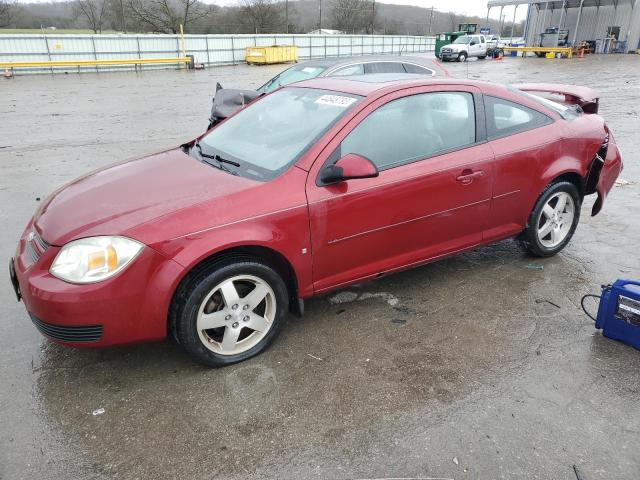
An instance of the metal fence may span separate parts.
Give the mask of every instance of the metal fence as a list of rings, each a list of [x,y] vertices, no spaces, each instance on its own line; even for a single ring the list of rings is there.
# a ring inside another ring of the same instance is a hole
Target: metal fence
[[[244,62],[245,48],[253,46],[296,45],[300,59],[378,54],[393,54],[400,55],[433,52],[435,47],[435,37],[397,35],[300,35],[184,35],[186,54],[195,56],[195,62],[210,65],[234,64]],[[181,56],[182,46],[180,35],[123,35],[12,34],[0,36],[0,62],[35,61],[140,59],[175,57]],[[163,68],[177,68],[173,66],[146,65],[142,66],[111,66],[41,68],[18,71],[32,73],[45,72],[104,71]]]

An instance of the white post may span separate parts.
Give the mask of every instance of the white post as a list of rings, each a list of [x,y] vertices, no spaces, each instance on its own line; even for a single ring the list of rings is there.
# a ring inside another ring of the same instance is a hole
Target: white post
[[[560,20],[558,24],[558,28],[560,29],[563,22],[563,17],[565,12],[566,0],[563,0],[563,4],[561,12]]]
[[[634,12],[635,7],[637,2],[637,0],[632,0],[631,9],[629,17],[629,20],[628,27],[626,35],[625,40],[627,43],[627,51],[629,51],[633,49],[628,43],[630,35],[631,29],[631,24]]]
[[[545,9],[543,18],[542,27],[542,32],[540,33],[543,33],[545,29],[547,12],[548,12],[549,3],[547,2],[545,5]]]
[[[513,40],[513,36],[515,23],[516,14],[518,6],[519,5],[515,5],[514,7],[514,11],[511,29],[511,37],[510,42],[512,45]]]
[[[572,46],[575,46],[578,30],[580,23],[583,6],[584,0],[581,0],[575,29],[572,44]]]

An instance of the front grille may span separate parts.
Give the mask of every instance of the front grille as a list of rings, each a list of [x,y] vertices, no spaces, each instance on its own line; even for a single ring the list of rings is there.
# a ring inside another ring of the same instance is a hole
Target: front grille
[[[29,257],[34,264],[46,251],[50,245],[40,236],[36,230],[33,230],[29,235],[27,239],[26,250]]]
[[[78,343],[93,342],[100,340],[102,333],[103,325],[79,326],[63,326],[47,323],[41,320],[32,314],[30,314],[31,319],[38,330],[43,334],[54,339],[62,341]]]
[[[450,53],[451,51],[451,49],[445,48],[444,47],[441,51],[444,53]]]

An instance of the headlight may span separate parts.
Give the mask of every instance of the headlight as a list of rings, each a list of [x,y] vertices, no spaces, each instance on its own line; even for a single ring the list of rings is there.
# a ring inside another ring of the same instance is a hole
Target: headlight
[[[103,236],[85,238],[70,242],[62,247],[50,268],[50,273],[56,277],[67,282],[84,284],[102,281],[114,275],[125,267],[143,249],[143,244],[128,238],[116,236],[111,237]]]

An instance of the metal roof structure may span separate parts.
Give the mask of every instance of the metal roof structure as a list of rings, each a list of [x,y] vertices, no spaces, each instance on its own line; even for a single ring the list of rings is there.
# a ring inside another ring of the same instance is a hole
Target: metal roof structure
[[[591,40],[604,37],[603,22],[607,22],[608,26],[616,25],[620,27],[620,36],[619,40],[624,39],[630,50],[634,49],[640,35],[640,18],[638,4],[640,0],[487,0],[487,25],[490,10],[494,8],[500,8],[500,18],[505,7],[514,7],[511,32],[515,24],[516,12],[519,6],[524,5],[528,8],[527,16],[525,22],[525,37],[527,44],[535,42],[538,32],[543,31],[546,24],[558,26],[570,29],[572,34],[571,44],[575,45],[578,40]],[[558,12],[560,19],[555,19],[554,12]],[[547,21],[548,13],[551,13]]]
[[[571,8],[590,7],[619,6],[625,4],[633,4],[636,0],[489,0],[487,4],[488,8],[522,5],[534,5],[546,6],[548,3],[548,8],[552,9]]]

